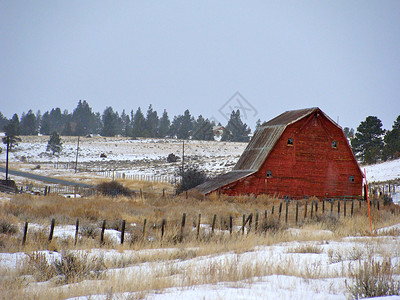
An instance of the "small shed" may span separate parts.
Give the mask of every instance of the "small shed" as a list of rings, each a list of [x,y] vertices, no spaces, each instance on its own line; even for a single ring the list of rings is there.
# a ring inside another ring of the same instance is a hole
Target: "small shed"
[[[255,195],[266,194],[281,197],[299,198],[315,196],[319,198],[331,198],[347,196],[358,197],[362,195],[363,174],[354,156],[341,127],[317,107],[285,112],[258,127],[246,148],[231,172],[221,175],[194,188],[205,195],[212,193],[220,193],[230,195]]]

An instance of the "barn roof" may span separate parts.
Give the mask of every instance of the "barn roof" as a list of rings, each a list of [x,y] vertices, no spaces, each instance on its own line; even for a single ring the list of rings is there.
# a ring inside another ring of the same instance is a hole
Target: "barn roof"
[[[233,171],[226,173],[227,174],[220,175],[202,184],[197,186],[195,189],[204,194],[206,194],[213,191],[218,189],[219,188],[246,177],[254,173],[255,172],[243,171]]]
[[[315,107],[315,108],[302,109],[298,110],[287,111],[265,123],[258,127],[253,136],[253,137],[247,146],[233,170],[237,170],[258,171],[268,155],[288,125],[311,114],[320,109]]]

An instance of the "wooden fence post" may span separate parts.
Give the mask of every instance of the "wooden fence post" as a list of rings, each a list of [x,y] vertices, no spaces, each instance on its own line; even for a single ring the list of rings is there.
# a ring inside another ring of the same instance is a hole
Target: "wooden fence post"
[[[183,213],[181,223],[181,230],[180,235],[183,240],[184,226],[185,228],[186,218],[186,213]]]
[[[338,219],[340,216],[340,199],[338,199]]]
[[[249,218],[249,228],[247,234],[249,234],[251,230],[252,221],[253,217],[253,213],[251,213],[248,218]]]
[[[144,219],[143,227],[142,236],[143,242],[145,239],[146,229],[147,219]]]
[[[201,220],[201,214],[199,214],[197,228],[197,234],[196,238],[199,239],[200,228]]]
[[[104,243],[104,234],[106,226],[106,220],[103,220],[101,233],[100,238],[100,245],[101,247]]]
[[[124,242],[124,237],[125,231],[126,221],[124,220],[122,220],[121,231],[121,246]]]
[[[334,200],[332,200],[331,203],[331,207],[330,212],[332,216],[333,212]]]
[[[27,236],[28,226],[28,222],[25,222],[24,229],[23,237],[22,242],[22,246],[24,246],[26,242]]]
[[[229,217],[229,227],[230,235],[232,235],[233,220],[231,214]]]
[[[165,229],[166,219],[162,219],[161,230],[161,245],[163,241],[164,232],[165,234]]]
[[[242,221],[242,236],[244,234],[245,220],[245,214],[243,214]]]
[[[325,211],[325,201],[323,198],[322,203],[322,212],[324,215]]]
[[[78,239],[79,225],[79,220],[77,217],[76,222],[75,237],[74,245],[76,246],[77,244]]]
[[[282,205],[282,201],[279,206],[279,221],[281,219]]]
[[[295,218],[296,226],[298,223],[298,215],[299,207],[299,203],[300,202],[296,201],[296,213]]]
[[[346,199],[344,199],[343,208],[344,217],[346,217],[346,205],[347,207],[346,202],[347,202]]]
[[[305,206],[304,215],[304,219],[308,218],[307,217],[307,208],[308,202],[306,199]]]
[[[317,215],[318,209],[318,200],[316,200],[315,203],[315,215]]]
[[[212,229],[211,234],[215,233],[214,232],[215,225],[216,221],[216,216],[217,218],[216,214],[214,214],[212,224]]]
[[[354,199],[352,199],[351,208],[351,217],[353,217],[354,207]]]
[[[48,241],[50,243],[52,241],[53,237],[54,230],[55,224],[55,220],[54,217],[51,221],[51,225],[50,230]]]
[[[314,200],[312,200],[311,205],[310,217],[312,220],[313,216],[314,202]]]
[[[378,212],[380,209],[380,202],[381,201],[377,200],[377,206]]]
[[[272,206],[271,213],[272,216],[274,213],[274,206]]]

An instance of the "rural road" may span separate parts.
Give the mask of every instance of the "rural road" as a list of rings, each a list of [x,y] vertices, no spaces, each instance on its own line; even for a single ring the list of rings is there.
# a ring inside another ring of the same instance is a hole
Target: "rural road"
[[[64,180],[45,176],[33,174],[25,172],[13,170],[9,169],[9,174],[16,176],[23,177],[46,182],[56,184],[71,186],[77,186],[87,188],[95,187],[94,186],[86,184],[69,181]],[[0,172],[5,173],[6,173],[6,169],[5,168],[0,166]]]

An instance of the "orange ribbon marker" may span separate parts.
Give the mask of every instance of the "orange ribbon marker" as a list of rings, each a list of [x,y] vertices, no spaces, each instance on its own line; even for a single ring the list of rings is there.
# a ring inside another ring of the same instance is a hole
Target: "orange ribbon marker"
[[[368,195],[368,189],[367,180],[366,171],[364,167],[365,183],[366,187],[365,188],[366,198],[368,205],[368,211],[370,226],[371,233],[371,237],[373,237],[372,222],[371,218],[370,203]]]

